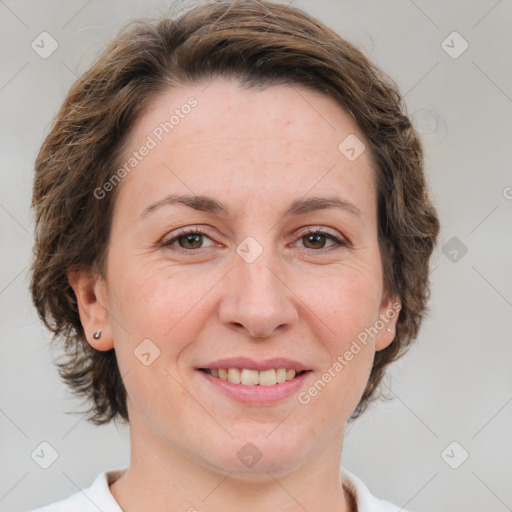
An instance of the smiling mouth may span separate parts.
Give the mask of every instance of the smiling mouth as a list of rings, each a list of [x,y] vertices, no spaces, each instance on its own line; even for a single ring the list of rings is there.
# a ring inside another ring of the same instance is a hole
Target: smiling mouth
[[[283,383],[294,379],[310,370],[298,371],[294,369],[288,369],[284,368],[264,370],[261,371],[243,368],[221,368],[217,369],[199,368],[199,370],[212,376],[231,383],[252,386],[270,386]]]

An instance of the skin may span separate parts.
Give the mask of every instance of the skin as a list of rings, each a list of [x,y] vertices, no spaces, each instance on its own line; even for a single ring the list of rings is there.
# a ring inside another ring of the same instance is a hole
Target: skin
[[[77,297],[82,322],[90,344],[100,351],[114,348],[128,394],[132,456],[130,468],[110,489],[123,510],[246,511],[350,510],[340,471],[344,425],[358,403],[368,380],[375,351],[383,349],[393,341],[395,316],[380,332],[305,406],[294,395],[271,405],[246,405],[222,394],[195,369],[218,358],[244,356],[257,360],[284,356],[301,362],[311,369],[301,391],[306,390],[348,349],[357,335],[376,322],[398,300],[383,293],[381,262],[378,244],[375,180],[368,149],[352,163],[337,148],[351,132],[364,140],[352,118],[333,100],[317,92],[285,85],[243,90],[234,80],[216,79],[209,83],[172,91],[159,98],[138,121],[126,145],[126,157],[143,145],[150,133],[193,95],[199,104],[122,180],[115,205],[105,275],[90,272],[68,273]],[[208,195],[228,205],[231,215],[199,211],[181,204],[163,205],[141,218],[141,212],[170,193]],[[312,197],[342,197],[360,209],[360,215],[334,207],[283,218],[284,209],[294,200]],[[158,243],[185,227],[198,227],[207,234],[197,241],[181,239],[172,246],[188,253],[180,254]],[[247,236],[253,237],[264,250],[254,262],[248,264],[235,250]],[[159,356],[147,367],[133,355],[143,339],[150,339],[160,350]],[[251,469],[240,462],[236,452],[250,441],[263,455]],[[312,241],[300,230],[308,228],[325,230],[347,243],[341,246],[327,237]],[[91,337],[96,330],[103,331],[99,341]]]

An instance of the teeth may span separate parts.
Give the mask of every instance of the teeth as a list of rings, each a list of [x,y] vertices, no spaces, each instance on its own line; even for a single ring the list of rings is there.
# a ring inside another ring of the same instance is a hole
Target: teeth
[[[276,370],[276,379],[277,383],[281,383],[286,381],[286,369],[282,368]]]
[[[290,380],[294,378],[296,374],[296,371],[292,369],[287,369],[286,372],[286,380]]]
[[[296,375],[296,370],[283,368],[260,371],[248,369],[240,369],[234,368],[224,369],[220,368],[218,369],[211,369],[210,373],[213,377],[217,377],[235,384],[254,385],[273,385],[282,383],[288,380],[292,380]]]
[[[236,384],[240,384],[240,370],[239,370],[235,368],[229,368],[228,371],[227,380],[232,383]]]
[[[259,373],[259,384],[262,385],[274,385],[277,383],[276,378],[276,372],[273,368],[269,370],[261,371]]]
[[[276,371],[274,370],[264,370],[260,372],[259,379],[260,386],[273,386],[277,384],[276,375]]]
[[[255,370],[243,369],[241,372],[241,383],[245,385],[254,385],[258,384],[258,374],[259,372]]]

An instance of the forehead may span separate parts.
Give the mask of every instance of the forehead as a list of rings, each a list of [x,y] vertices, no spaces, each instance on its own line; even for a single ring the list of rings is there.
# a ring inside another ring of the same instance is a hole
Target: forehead
[[[253,195],[258,191],[271,202],[290,194],[290,202],[310,190],[316,194],[322,192],[334,193],[339,186],[349,195],[364,203],[363,195],[373,191],[373,172],[368,151],[364,151],[358,158],[352,160],[343,153],[346,138],[356,137],[362,146],[364,138],[352,118],[331,98],[318,92],[289,85],[270,86],[264,89],[242,88],[235,80],[217,79],[209,83],[169,91],[153,102],[136,124],[128,140],[125,160],[134,151],[145,146],[151,146],[125,181],[134,181],[132,192],[158,199],[163,183],[177,187],[181,192],[212,195],[216,190],[228,199],[244,193]]]
[[[337,152],[340,141],[348,134],[355,133],[363,138],[353,118],[343,110],[335,100],[320,92],[290,84],[274,85],[263,88],[243,87],[233,79],[218,78],[204,84],[169,91],[154,101],[136,125],[132,135],[137,138],[152,132],[157,139],[164,138],[180,144],[212,144],[232,140],[257,149],[259,140],[265,141],[265,150],[271,153],[275,150],[283,150],[284,140],[293,152],[293,145],[300,144],[307,151]],[[230,148],[224,144],[223,152]]]

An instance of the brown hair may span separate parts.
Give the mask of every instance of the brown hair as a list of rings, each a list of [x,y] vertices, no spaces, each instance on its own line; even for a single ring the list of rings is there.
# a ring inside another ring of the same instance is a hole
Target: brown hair
[[[236,77],[244,87],[269,86],[280,83],[295,84],[327,94],[352,115],[367,141],[375,166],[378,202],[379,239],[383,268],[385,294],[398,296],[402,304],[393,343],[376,354],[368,384],[352,418],[361,414],[373,397],[387,365],[401,356],[417,335],[429,295],[429,261],[439,230],[438,217],[429,199],[423,169],[423,156],[420,142],[406,114],[402,99],[394,82],[353,46],[314,18],[295,8],[258,0],[225,1],[219,0],[198,5],[176,18],[165,17],[152,21],[136,21],[127,26],[71,88],[37,157],[32,206],[35,210],[36,236],[31,286],[33,301],[43,322],[64,344],[66,358],[59,365],[60,374],[76,393],[90,400],[89,419],[99,425],[117,417],[128,420],[126,393],[113,350],[103,352],[94,350],[87,341],[80,319],[75,295],[68,281],[67,270],[73,267],[103,271],[116,189],[99,200],[93,192],[107,183],[118,168],[123,145],[141,114],[160,95],[174,88],[220,76]]]

